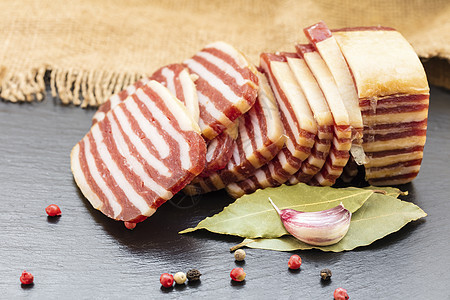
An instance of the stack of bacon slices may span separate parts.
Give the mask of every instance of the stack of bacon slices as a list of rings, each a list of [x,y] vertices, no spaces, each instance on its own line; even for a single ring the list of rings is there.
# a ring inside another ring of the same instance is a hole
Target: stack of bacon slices
[[[212,43],[184,62],[163,67],[148,78],[144,78],[107,100],[94,115],[92,129],[71,151],[71,165],[75,180],[81,191],[94,207],[113,219],[136,223],[153,214],[159,206],[181,190],[188,195],[201,194],[225,188],[231,196],[238,197],[262,188],[302,182],[312,185],[332,186],[339,177],[348,180],[357,173],[357,165],[364,165],[366,180],[372,185],[389,185],[407,183],[417,176],[421,163],[426,136],[429,90],[424,70],[414,50],[398,32],[390,28],[380,27],[349,28],[331,31],[321,22],[303,30],[310,43],[295,45],[295,52],[261,53],[259,68],[254,67],[237,49],[223,42]]]

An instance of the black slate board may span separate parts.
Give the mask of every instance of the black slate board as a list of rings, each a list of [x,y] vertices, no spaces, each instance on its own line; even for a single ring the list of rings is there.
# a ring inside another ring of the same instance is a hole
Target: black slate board
[[[197,206],[187,209],[179,209],[167,203],[160,208],[157,213],[132,231],[126,230],[123,223],[112,221],[93,209],[80,193],[72,178],[69,159],[70,150],[89,130],[94,110],[63,106],[49,96],[41,103],[14,104],[0,101],[0,299],[13,299],[27,297],[38,299],[76,299],[171,298],[324,299],[332,299],[335,287],[347,288],[351,299],[450,299],[450,244],[448,240],[450,233],[450,91],[432,88],[427,141],[421,172],[413,183],[400,187],[410,193],[405,199],[417,204],[429,214],[426,218],[409,224],[400,231],[374,243],[370,246],[344,253],[326,253],[314,250],[297,252],[304,259],[300,272],[290,272],[286,266],[291,253],[252,249],[246,249],[247,257],[244,265],[236,264],[228,248],[240,242],[239,238],[221,236],[206,232],[178,236],[177,231],[196,225],[203,218],[218,212],[232,200],[221,192],[203,196]],[[200,282],[170,289],[160,288],[159,275],[166,272],[186,271],[191,268],[198,268],[203,274]],[[248,275],[244,283],[237,284],[230,281],[229,271],[236,266],[243,266]],[[57,220],[47,219],[44,209],[51,202],[59,204],[64,214]],[[18,278],[24,269],[35,275],[35,285],[22,288]],[[326,266],[333,271],[332,281],[326,285],[320,281],[319,272]]]

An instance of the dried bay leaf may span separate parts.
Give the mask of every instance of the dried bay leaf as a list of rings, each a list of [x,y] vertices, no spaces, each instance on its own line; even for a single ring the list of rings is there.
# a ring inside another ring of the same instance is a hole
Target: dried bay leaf
[[[353,213],[361,207],[364,203],[374,192],[369,189],[363,189],[351,187],[347,188],[317,187],[309,186],[305,184],[298,184],[293,186],[289,186],[283,185],[276,188],[268,188],[256,191],[255,193],[241,197],[227,207],[221,212],[200,222],[195,228],[189,228],[180,232],[181,234],[191,232],[200,229],[204,229],[216,233],[240,236],[246,238],[276,238],[288,234],[283,225],[278,215],[268,200],[269,196],[280,209],[290,208],[300,211],[318,211],[328,209],[337,206],[342,202],[345,207]]]
[[[399,188],[390,187],[386,186],[386,187],[367,186],[362,189],[368,189],[373,191],[376,193],[381,193],[385,195],[394,197],[396,198],[400,196],[404,196],[408,195],[408,192],[406,191],[404,192],[398,189]]]
[[[409,202],[403,201],[387,195],[375,193],[366,201],[360,209],[353,214],[349,230],[345,237],[339,243],[328,246],[315,246],[304,243],[291,236],[285,236],[274,239],[245,239],[239,246],[245,246],[253,248],[283,251],[318,249],[325,251],[337,252],[354,249],[357,247],[369,245],[373,242],[401,229],[406,224],[426,216],[427,214],[417,206]],[[387,194],[397,194],[395,190],[391,188]]]

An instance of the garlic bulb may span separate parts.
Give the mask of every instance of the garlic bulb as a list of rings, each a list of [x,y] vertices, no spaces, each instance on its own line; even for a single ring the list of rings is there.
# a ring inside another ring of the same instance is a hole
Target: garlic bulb
[[[300,241],[313,245],[320,246],[325,246],[334,244],[340,241],[346,234],[349,228],[351,219],[351,212],[348,210],[341,204],[333,208],[321,211],[311,212],[302,212],[291,209],[286,209],[280,210],[269,197],[269,200],[279,215],[286,230]]]

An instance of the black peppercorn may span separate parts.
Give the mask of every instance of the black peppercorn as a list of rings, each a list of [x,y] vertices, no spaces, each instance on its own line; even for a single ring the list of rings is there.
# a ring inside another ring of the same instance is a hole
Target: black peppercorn
[[[320,271],[320,275],[323,281],[324,280],[329,280],[331,278],[332,274],[331,270],[326,268]]]
[[[194,281],[199,280],[201,275],[203,275],[196,269],[193,269],[189,270],[186,274],[187,279],[190,281]]]

